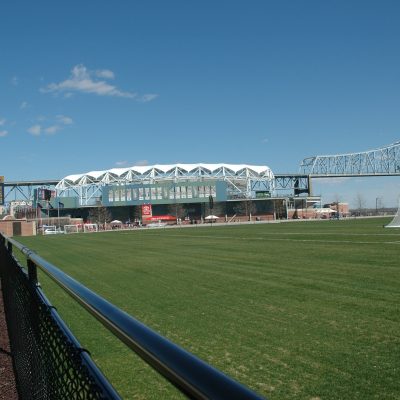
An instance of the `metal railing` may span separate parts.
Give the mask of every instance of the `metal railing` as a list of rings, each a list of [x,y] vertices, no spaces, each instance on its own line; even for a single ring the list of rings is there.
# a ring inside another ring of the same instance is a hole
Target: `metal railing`
[[[57,313],[56,309],[49,302],[41,289],[36,283],[36,266],[29,258],[27,263],[28,275],[17,261],[12,252],[12,242],[0,235],[0,275],[5,311],[19,399],[24,400],[105,399],[120,399],[119,395],[93,362],[87,350],[83,349]]]
[[[28,275],[30,284],[37,287],[37,268],[39,268],[52,279],[104,325],[109,330],[145,361],[188,397],[194,399],[263,399],[261,396],[221,372],[162,336],[95,293],[48,262],[15,240],[8,238],[4,238],[1,253],[6,252],[11,257],[13,245],[19,249],[27,258]],[[118,398],[117,394],[111,390],[108,398]],[[106,387],[112,389],[109,383]]]

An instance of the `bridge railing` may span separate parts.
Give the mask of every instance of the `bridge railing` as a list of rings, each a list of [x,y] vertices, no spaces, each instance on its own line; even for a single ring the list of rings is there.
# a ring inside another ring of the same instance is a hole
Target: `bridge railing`
[[[125,344],[189,398],[196,399],[262,399],[262,397],[167,339],[118,308],[15,240],[0,235],[0,275],[5,302],[6,314],[20,395],[22,399],[64,399],[68,398],[97,399],[120,399],[119,395],[103,375],[91,359],[87,351],[82,348],[46,298],[37,281],[37,267],[52,279]],[[27,265],[24,270],[13,254],[13,247],[19,249],[27,259]]]

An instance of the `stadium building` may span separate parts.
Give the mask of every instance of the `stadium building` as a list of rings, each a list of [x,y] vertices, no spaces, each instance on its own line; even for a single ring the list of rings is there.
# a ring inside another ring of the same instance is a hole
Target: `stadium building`
[[[60,180],[46,200],[38,188],[36,202],[39,207],[46,208],[50,207],[52,215],[56,212],[70,215],[88,220],[89,210],[98,207],[106,207],[111,213],[113,218],[128,222],[137,219],[146,220],[160,216],[193,221],[202,220],[211,214],[227,219],[235,217],[240,218],[258,217],[264,219],[285,218],[287,209],[284,199],[277,196],[275,186],[275,176],[269,167],[264,165],[224,164],[176,164],[170,165],[135,166],[127,168],[117,168],[101,171],[95,171],[67,176]]]

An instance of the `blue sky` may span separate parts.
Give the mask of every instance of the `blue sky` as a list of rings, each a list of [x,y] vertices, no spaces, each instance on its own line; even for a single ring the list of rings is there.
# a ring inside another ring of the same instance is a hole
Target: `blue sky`
[[[392,143],[400,139],[400,48],[400,1],[160,1],[92,2],[16,1],[1,3],[0,46],[0,121],[1,173],[8,180],[55,179],[71,174],[137,164],[213,162],[240,163],[268,165],[277,173],[297,172],[302,158],[314,155],[362,151]],[[361,193],[369,206],[374,206],[378,195],[386,206],[394,205],[400,191],[399,178],[315,181],[314,190],[328,200],[335,196],[352,204],[357,193]]]

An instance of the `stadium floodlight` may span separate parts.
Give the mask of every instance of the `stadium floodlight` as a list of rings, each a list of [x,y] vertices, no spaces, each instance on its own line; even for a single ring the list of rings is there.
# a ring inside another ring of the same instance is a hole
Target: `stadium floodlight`
[[[399,204],[398,209],[393,219],[389,224],[385,225],[385,228],[400,228],[400,197],[399,200]]]
[[[75,233],[79,233],[79,226],[77,225],[64,225],[64,233],[67,234]]]
[[[84,231],[85,233],[98,232],[98,224],[86,223],[88,224],[84,224]]]

